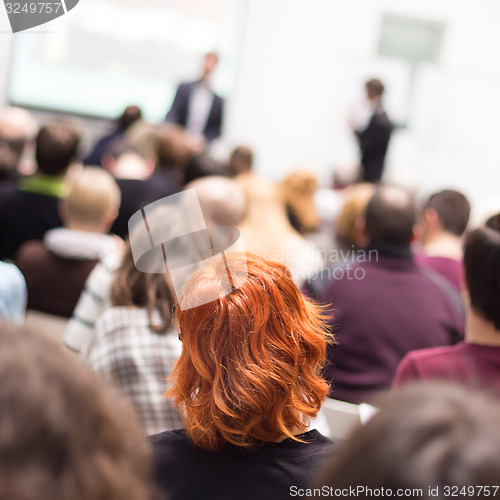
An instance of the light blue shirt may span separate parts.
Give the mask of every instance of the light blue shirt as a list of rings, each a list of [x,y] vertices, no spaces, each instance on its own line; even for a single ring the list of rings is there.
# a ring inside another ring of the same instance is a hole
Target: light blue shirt
[[[6,320],[20,324],[24,321],[24,316],[26,311],[27,295],[27,290],[25,280],[22,274],[16,266],[12,264],[8,264],[0,261],[0,320]]]

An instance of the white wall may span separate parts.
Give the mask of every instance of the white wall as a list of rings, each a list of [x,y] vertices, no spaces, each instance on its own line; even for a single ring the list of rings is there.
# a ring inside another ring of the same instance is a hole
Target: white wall
[[[221,149],[226,150],[239,143],[249,144],[256,149],[259,171],[277,179],[295,166],[310,166],[324,180],[329,179],[333,167],[352,167],[357,161],[356,145],[346,124],[347,111],[361,95],[364,79],[377,75],[385,81],[387,88],[386,104],[393,117],[403,120],[410,80],[410,68],[401,61],[377,57],[376,52],[382,13],[391,13],[445,22],[446,26],[441,56],[438,64],[421,66],[417,74],[408,129],[394,135],[388,163],[388,176],[393,179],[416,183],[425,191],[447,186],[461,188],[472,197],[482,201],[497,194],[496,173],[500,163],[500,149],[496,145],[500,127],[500,32],[497,25],[500,18],[500,3],[496,0],[422,0],[418,2],[403,0],[249,0],[236,88],[227,105],[226,134]],[[3,33],[0,37],[0,73],[6,75],[12,37]],[[0,80],[0,96],[5,96],[6,78]]]

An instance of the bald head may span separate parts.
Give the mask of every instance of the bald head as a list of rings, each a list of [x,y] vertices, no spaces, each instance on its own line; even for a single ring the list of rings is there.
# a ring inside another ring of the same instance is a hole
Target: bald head
[[[35,137],[37,130],[37,123],[31,113],[24,109],[15,107],[8,107],[0,113],[0,136],[9,140],[27,140],[32,139]]]
[[[367,235],[370,241],[381,240],[395,244],[404,245],[408,245],[411,241],[416,220],[416,208],[412,196],[402,188],[391,186],[383,186],[378,188],[368,204],[365,212],[366,230]]]
[[[211,225],[226,226],[234,226],[240,224],[246,213],[246,199],[243,189],[233,180],[220,176],[208,176],[193,181],[186,185],[185,189],[195,189],[207,224]]]

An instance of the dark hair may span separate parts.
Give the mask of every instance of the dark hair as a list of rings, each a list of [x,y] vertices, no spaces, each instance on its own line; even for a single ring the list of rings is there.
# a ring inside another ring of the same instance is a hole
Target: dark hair
[[[136,105],[132,105],[126,107],[121,116],[117,120],[118,124],[118,128],[123,131],[126,131],[131,125],[137,121],[142,117],[142,113],[140,108]]]
[[[236,176],[243,173],[251,172],[253,164],[253,151],[249,147],[243,146],[237,146],[233,151],[229,159],[229,175]]]
[[[485,226],[497,231],[500,231],[500,213],[498,213],[492,216],[486,221]]]
[[[377,96],[381,96],[384,92],[385,88],[381,80],[375,78],[367,81],[365,85],[366,90],[373,94]]]
[[[79,132],[70,124],[58,121],[46,125],[40,128],[36,140],[36,159],[39,171],[44,174],[57,176],[64,174],[71,163],[76,157],[80,139]]]
[[[445,487],[463,487],[497,485],[500,474],[500,403],[480,393],[471,391],[457,385],[435,382],[408,386],[391,395],[380,411],[364,426],[358,428],[336,452],[332,460],[316,484],[317,489],[328,485],[337,490],[360,486],[373,489],[390,489],[395,497],[398,489],[423,490],[417,494],[415,490],[411,495],[430,499],[429,488],[439,487],[439,498],[445,498]],[[361,499],[372,496],[360,494]]]
[[[167,285],[165,274],[146,273],[138,270],[135,264],[130,244],[127,240],[126,249],[121,264],[115,272],[115,277],[111,287],[110,297],[113,306],[123,306],[142,307],[147,309],[149,317],[151,330],[157,333],[166,333],[172,324],[172,311],[174,303],[172,293]],[[155,310],[158,310],[161,320],[160,324],[153,323],[153,314]]]
[[[368,203],[365,214],[366,227],[366,231],[370,241],[381,240],[394,244],[405,245],[409,244],[413,233],[413,229],[416,222],[416,210],[414,202],[410,194],[401,188],[392,186],[383,186],[377,188],[374,194]]]
[[[42,500],[116,500],[123,499],[146,500],[150,498],[150,448],[129,404],[105,387],[93,374],[55,343],[25,329],[0,322],[0,430],[0,498]]]
[[[468,287],[471,305],[476,310],[488,320],[493,322],[496,329],[500,330],[500,232],[490,228],[484,227],[475,230],[468,234],[465,242],[463,260],[465,272],[465,279]]]
[[[461,193],[454,190],[448,189],[436,193],[430,196],[424,207],[424,210],[431,209],[435,210],[438,216],[440,222],[443,229],[457,236],[461,236],[464,232],[467,226],[470,214],[470,204],[466,197]]]
[[[157,162],[157,168],[160,170],[167,170],[176,169],[183,170],[195,154],[195,151],[189,142],[185,130],[181,127],[170,124],[158,126],[154,135],[154,141],[156,150]]]
[[[186,166],[184,173],[184,182],[186,184],[200,178],[208,176],[220,175],[224,176],[226,173],[223,166],[205,153],[202,152],[192,157]]]

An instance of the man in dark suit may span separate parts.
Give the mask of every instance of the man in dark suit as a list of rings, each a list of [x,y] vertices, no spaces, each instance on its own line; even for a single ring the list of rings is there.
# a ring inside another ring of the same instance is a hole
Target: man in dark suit
[[[210,87],[210,77],[217,66],[218,60],[218,55],[212,52],[205,55],[202,77],[195,82],[181,83],[178,88],[171,108],[166,117],[166,121],[180,125],[186,128],[191,134],[201,136],[205,142],[209,142],[215,139],[221,135],[222,122],[223,118],[223,99],[212,91]]]
[[[366,91],[366,95],[372,110],[371,116],[366,127],[354,130],[358,141],[361,153],[362,181],[367,182],[375,183],[381,180],[383,172],[385,158],[393,126],[382,106],[381,98],[384,92],[384,86],[380,80],[376,79],[371,79],[365,85]]]

